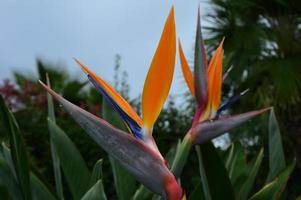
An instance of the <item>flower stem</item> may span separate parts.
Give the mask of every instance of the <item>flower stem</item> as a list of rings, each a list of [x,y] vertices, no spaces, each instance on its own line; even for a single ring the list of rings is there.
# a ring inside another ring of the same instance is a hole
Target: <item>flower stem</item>
[[[177,148],[176,154],[174,160],[172,164],[171,170],[174,175],[178,178],[181,174],[186,162],[190,151],[192,146],[192,143],[190,131],[189,131],[184,138],[182,142]]]

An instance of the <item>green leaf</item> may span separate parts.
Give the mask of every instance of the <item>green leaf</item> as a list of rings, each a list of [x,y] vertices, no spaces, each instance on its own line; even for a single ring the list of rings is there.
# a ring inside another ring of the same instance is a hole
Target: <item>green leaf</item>
[[[181,143],[177,145],[177,147],[176,154],[175,154],[171,168],[171,170],[176,177],[180,177],[180,176],[185,165],[190,152],[192,146],[192,142],[191,139],[188,134],[186,136]]]
[[[269,120],[269,138],[268,142],[269,146],[269,171],[266,183],[270,182],[273,179],[286,167],[285,158],[283,150],[281,135],[279,128],[279,126],[273,109],[270,113]]]
[[[1,95],[0,100],[0,107],[4,124],[4,125],[7,129],[9,134],[10,145],[12,152],[12,158],[14,165],[15,170],[22,195],[25,200],[30,200],[32,195],[31,194],[29,175],[29,172],[28,157],[23,138],[20,132],[19,127],[13,115],[10,110],[9,110],[5,104],[4,100]]]
[[[8,189],[10,195],[13,199],[17,199],[21,198],[21,194],[16,181],[16,177],[10,150],[5,144],[6,143],[2,143],[1,150],[1,155],[0,160],[4,159],[2,160],[6,163],[4,164],[0,164],[0,184],[2,179],[4,180],[3,183]],[[32,199],[37,200],[41,199],[50,200],[54,200],[55,198],[53,195],[43,183],[38,178],[35,174],[31,172],[30,175],[30,183],[31,187]],[[15,181],[16,183],[16,187],[12,187],[14,183]],[[1,172],[6,171],[4,176]],[[8,167],[9,169],[6,168]]]
[[[198,159],[199,166],[199,170],[201,177],[202,189],[205,200],[212,200],[212,198],[210,190],[207,176],[207,172],[205,170],[203,162],[202,154],[199,146],[194,147],[196,148]]]
[[[109,157],[109,161],[110,159],[111,166],[113,173],[115,188],[117,193],[118,199],[122,200],[126,200],[131,198],[134,194],[136,188],[136,184],[135,180],[115,159],[110,156]],[[122,130],[126,130],[126,128],[123,122],[120,118],[117,112],[116,112],[104,101],[102,105],[102,115],[104,119],[116,127],[121,129]]]
[[[114,158],[110,157],[109,157],[111,165],[111,166],[113,172],[114,182],[118,198],[118,199],[123,200],[131,199],[131,198],[134,194],[136,188],[136,184],[134,179],[132,177]]]
[[[172,166],[173,162],[175,158],[176,154],[177,153],[180,146],[181,142],[179,139],[178,142],[175,146],[171,147],[165,156],[165,159],[170,166]]]
[[[4,142],[2,142],[1,149],[1,153],[3,158],[6,162],[10,168],[11,171],[14,176],[15,179],[17,179],[17,177],[14,166],[13,161],[11,156],[11,152],[10,150]]]
[[[267,200],[272,199],[272,198],[277,191],[276,192],[277,185],[277,181],[273,181],[263,187],[260,191],[254,194],[250,199],[251,200]]]
[[[103,174],[102,169],[103,160],[101,159],[99,159],[95,164],[93,168],[92,174],[90,180],[90,187],[92,187],[98,180],[103,178]]]
[[[233,160],[235,145],[234,144],[236,143],[232,143],[226,150],[224,153],[224,155],[222,157],[224,161],[226,169],[229,170],[231,163],[232,159]]]
[[[66,179],[74,199],[80,199],[84,195],[87,190],[89,186],[90,173],[87,167],[85,162],[80,153],[74,144],[62,129],[59,127],[52,121],[49,118],[48,121],[49,127],[52,135],[53,143],[60,161]]]
[[[249,175],[248,173],[248,178],[246,180],[243,184],[240,190],[238,195],[238,199],[243,200],[247,199],[247,198],[251,191],[253,187],[253,185],[257,176],[259,169],[260,166],[263,158],[263,149],[261,149],[252,168],[251,169]]]
[[[205,197],[206,200],[210,199],[215,200],[223,199],[226,200],[228,199],[231,200],[235,199],[235,197],[231,182],[228,176],[227,171],[217,151],[211,142],[210,142],[200,145],[200,151],[198,151],[198,157],[199,161],[202,184]]]
[[[8,191],[9,195],[13,200],[17,200],[22,199],[22,194],[19,187],[17,182],[8,164],[1,155],[2,158],[0,158],[0,185],[6,186],[5,187],[7,191]]]
[[[204,193],[202,189],[201,182],[199,182],[196,186],[194,190],[192,192],[188,199],[191,200],[202,200],[206,199],[204,197]],[[197,151],[199,151],[198,149]]]
[[[103,177],[102,166],[103,160],[101,159],[99,159],[95,164],[93,168],[93,169],[90,181],[90,187],[93,187],[100,179],[101,181]],[[101,189],[99,190],[101,190],[103,194],[101,196],[105,198],[106,199],[105,191],[103,185],[103,184],[100,185]]]
[[[48,122],[48,127],[50,135],[50,142],[51,154],[53,163],[53,167],[55,182],[56,192],[59,199],[64,199],[62,181],[60,165],[60,161],[55,148],[54,149],[54,144],[53,140],[52,131],[50,127],[50,125]],[[48,111],[48,118],[52,120],[54,123],[56,122],[54,108],[52,96],[48,93],[47,92]],[[47,85],[50,87],[50,83],[49,78],[47,73],[46,76]]]
[[[236,142],[232,144],[229,157],[228,158],[226,165],[227,168],[229,173],[229,177],[233,185],[238,180],[236,179],[246,171],[247,165],[243,147],[240,142]]]
[[[40,199],[47,200],[54,200],[56,199],[48,189],[42,182],[35,174],[31,173],[30,175],[30,179],[32,192],[32,199],[35,200],[42,200]]]
[[[87,192],[82,198],[81,200],[105,200],[107,199],[103,189],[103,185],[101,180],[98,180],[93,187],[90,188]]]
[[[10,199],[9,194],[5,186],[6,185],[1,185],[1,182],[0,185],[0,199],[5,199],[3,200]]]
[[[295,166],[295,162],[286,167],[281,173],[279,173],[277,177],[275,177],[273,181],[266,185],[259,191],[250,198],[250,200],[264,200],[275,199],[279,199],[282,192],[283,192],[290,174],[293,170]]]
[[[48,93],[47,92],[47,97],[48,113],[48,118],[52,120],[54,122],[56,122],[55,115],[54,106],[52,96]],[[48,88],[49,87],[51,87],[50,84],[49,78],[47,73],[46,75],[46,79]]]
[[[147,200],[152,199],[153,193],[145,187],[142,185],[140,185],[136,191],[133,197],[133,200]]]

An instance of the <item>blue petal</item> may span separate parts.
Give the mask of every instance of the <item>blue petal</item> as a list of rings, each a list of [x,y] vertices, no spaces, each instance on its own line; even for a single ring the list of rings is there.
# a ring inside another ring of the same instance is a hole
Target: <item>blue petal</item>
[[[142,128],[128,115],[123,111],[120,107],[107,93],[90,75],[87,75],[89,79],[96,89],[113,108],[120,116],[124,121],[127,125],[135,137],[139,139],[143,139],[143,135]]]
[[[241,97],[247,93],[249,89],[245,90],[238,95],[233,96],[226,101],[226,102],[221,105],[217,111],[215,116],[214,119],[218,119],[222,111],[226,110],[228,108],[232,105],[239,100],[240,100]]]

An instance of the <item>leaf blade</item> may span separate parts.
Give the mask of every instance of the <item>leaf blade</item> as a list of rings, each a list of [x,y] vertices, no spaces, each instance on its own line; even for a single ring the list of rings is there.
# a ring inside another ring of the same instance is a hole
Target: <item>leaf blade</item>
[[[263,149],[261,149],[252,168],[251,169],[250,174],[249,174],[247,179],[243,184],[242,188],[240,190],[238,195],[238,199],[243,199],[241,200],[247,199],[247,198],[251,191],[257,175],[263,158]]]
[[[200,145],[200,152],[198,157],[199,161],[202,165],[204,169],[200,171],[203,178],[202,180],[208,180],[204,182],[203,188],[205,199],[211,200],[226,199],[232,200],[236,198],[235,197],[231,182],[228,176],[227,170],[226,169],[215,148],[211,142],[210,142]],[[206,184],[207,181],[207,186]]]
[[[120,165],[118,161],[111,157],[109,157],[111,166],[113,173],[114,182],[116,191],[117,193],[118,199],[122,200],[126,200],[131,198],[134,194],[136,186],[135,181],[129,173]]]
[[[32,197],[31,193],[29,175],[29,170],[28,157],[25,145],[24,140],[21,134],[17,123],[13,115],[6,105],[1,95],[0,100],[0,109],[3,117],[4,123],[8,129],[9,136],[12,155],[12,159],[14,164],[15,171],[17,175],[17,179],[20,186],[20,190],[22,191],[22,195],[24,199],[28,200]]]
[[[53,195],[38,177],[33,173],[31,173],[30,176],[31,187],[32,193],[32,199],[35,200],[42,200],[40,199],[49,200],[54,200],[56,199]]]
[[[74,199],[80,199],[84,195],[87,190],[89,185],[90,173],[86,165],[84,160],[80,154],[80,153],[73,143],[63,130],[59,127],[53,122],[49,118],[48,121],[53,139],[53,143],[56,150],[58,156],[61,162],[61,164],[65,177]]]
[[[295,162],[294,162],[287,167],[280,173],[279,173],[277,177],[275,177],[273,181],[269,183],[259,191],[253,195],[250,199],[251,200],[257,200],[274,199],[278,199],[283,191],[287,182],[288,179],[295,166]]]
[[[55,186],[57,195],[59,198],[60,199],[64,199],[62,181],[60,165],[60,161],[53,143],[54,143],[51,128],[51,126],[48,122],[48,129],[50,136],[50,141],[51,155],[53,163],[53,169],[55,181]],[[52,96],[48,93],[47,92],[47,96],[48,114],[48,118],[52,120],[55,124],[56,121],[54,108]],[[46,76],[47,85],[50,87],[50,81],[47,73]]]
[[[90,187],[92,187],[98,180],[103,178],[102,166],[103,160],[101,159],[99,159],[95,164],[93,168],[93,169],[90,180]]]
[[[15,200],[22,199],[22,194],[17,182],[7,162],[2,158],[0,158],[0,177],[1,177],[0,181],[0,185],[4,185],[7,190],[10,197],[11,198]]]
[[[286,166],[285,159],[282,142],[281,135],[278,123],[273,108],[270,113],[269,120],[269,138],[268,142],[269,150],[269,171],[268,176],[266,182],[267,183],[269,182],[277,176],[279,172],[281,172]]]
[[[207,175],[204,168],[203,160],[201,151],[199,146],[197,146],[196,149],[198,158],[199,166],[199,170],[201,177],[201,181],[203,194],[205,199],[208,200],[212,200],[211,194],[208,182]]]
[[[94,184],[96,185],[93,185],[81,199],[82,200],[105,200],[107,199],[103,189],[103,185],[101,180],[99,180]]]

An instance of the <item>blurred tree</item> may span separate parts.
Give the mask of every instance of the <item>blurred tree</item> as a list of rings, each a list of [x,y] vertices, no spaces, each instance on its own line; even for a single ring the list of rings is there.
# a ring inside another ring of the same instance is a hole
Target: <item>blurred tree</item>
[[[234,69],[230,74],[227,80],[226,93],[236,93],[244,89],[249,87],[251,91],[248,98],[241,102],[241,108],[247,105],[251,105],[255,103],[258,106],[266,106],[271,105],[275,106],[283,121],[289,121],[294,122],[297,118],[295,114],[299,113],[300,109],[301,73],[300,65],[298,61],[301,55],[301,5],[300,1],[289,0],[289,1],[270,0],[266,1],[256,1],[244,0],[240,1],[230,0],[212,0],[214,12],[208,16],[211,26],[205,28],[209,36],[207,41],[211,53],[223,36],[226,37],[225,47],[226,59],[226,66],[234,65]],[[293,129],[301,130],[299,125]],[[285,127],[287,131],[292,126]],[[290,132],[288,134],[295,134]]]
[[[17,86],[22,90],[27,89],[27,85],[29,84],[33,85],[37,84],[37,80],[41,80],[42,82],[46,82],[46,73],[48,73],[50,80],[52,84],[52,88],[59,92],[64,96],[70,98],[71,102],[75,103],[79,103],[81,101],[85,99],[85,93],[83,93],[81,89],[87,84],[87,82],[79,81],[80,80],[70,78],[70,75],[66,72],[68,71],[62,70],[65,68],[55,66],[55,65],[43,62],[42,61],[38,59],[37,61],[37,65],[38,77],[32,76],[27,76],[19,72],[14,72],[14,76],[16,81]]]
[[[213,7],[213,11],[206,17],[210,25],[204,28],[208,37],[206,41],[211,54],[223,37],[225,37],[225,67],[234,66],[233,70],[226,81],[224,88],[224,93],[228,95],[238,93],[249,87],[251,93],[232,109],[241,110],[248,106],[253,105],[257,107],[267,106],[271,105],[275,107],[283,133],[286,133],[289,145],[293,147],[294,154],[287,149],[290,158],[297,157],[299,168],[301,172],[301,118],[300,114],[301,110],[301,66],[300,62],[301,54],[301,1],[297,0],[243,0],[239,1],[233,0],[211,0]],[[241,135],[248,142],[258,143],[258,136],[260,144],[261,132],[259,128],[247,129],[245,126],[244,136]]]
[[[120,71],[121,63],[121,59],[122,59],[121,55],[117,54],[115,57],[114,75],[114,80],[113,78],[114,83],[113,85],[116,90],[121,94],[121,96],[127,100],[129,100],[129,97],[130,87],[128,83],[128,75],[127,71],[123,70],[124,71]]]
[[[0,86],[0,93],[14,112],[15,117],[19,121],[20,127],[24,136],[31,155],[32,160],[49,181],[53,183],[52,179],[53,175],[49,143],[49,137],[47,125],[47,100],[45,90],[39,85],[38,80],[45,82],[46,71],[50,77],[52,88],[53,88],[72,102],[82,107],[96,115],[100,115],[101,101],[101,97],[94,89],[85,87],[88,83],[72,78],[62,67],[37,60],[37,66],[38,76],[31,76],[18,72],[14,72],[15,83],[6,79]],[[98,146],[92,142],[89,137],[82,133],[83,131],[63,110],[56,106],[57,123],[65,129],[69,135],[74,141],[86,160],[89,166],[92,167],[96,160],[105,155],[104,151],[100,150]],[[3,133],[3,126],[0,126],[0,132]],[[110,172],[105,175],[110,177]],[[109,166],[108,161],[105,165]]]
[[[300,77],[301,69],[298,61],[301,53],[301,2],[296,0],[283,1],[277,0],[260,1],[260,0],[253,1],[247,0],[238,1],[232,0],[212,0],[214,7],[214,12],[208,16],[211,26],[205,28],[209,36],[207,41],[211,51],[215,48],[222,37],[226,37],[225,45],[226,61],[226,66],[234,65],[234,69],[230,76],[229,80],[235,88],[250,86],[254,95],[255,93],[260,104],[265,105],[271,104],[278,106],[282,109],[290,109],[290,112],[301,101],[300,97],[301,81]],[[263,91],[269,95],[262,96]]]

